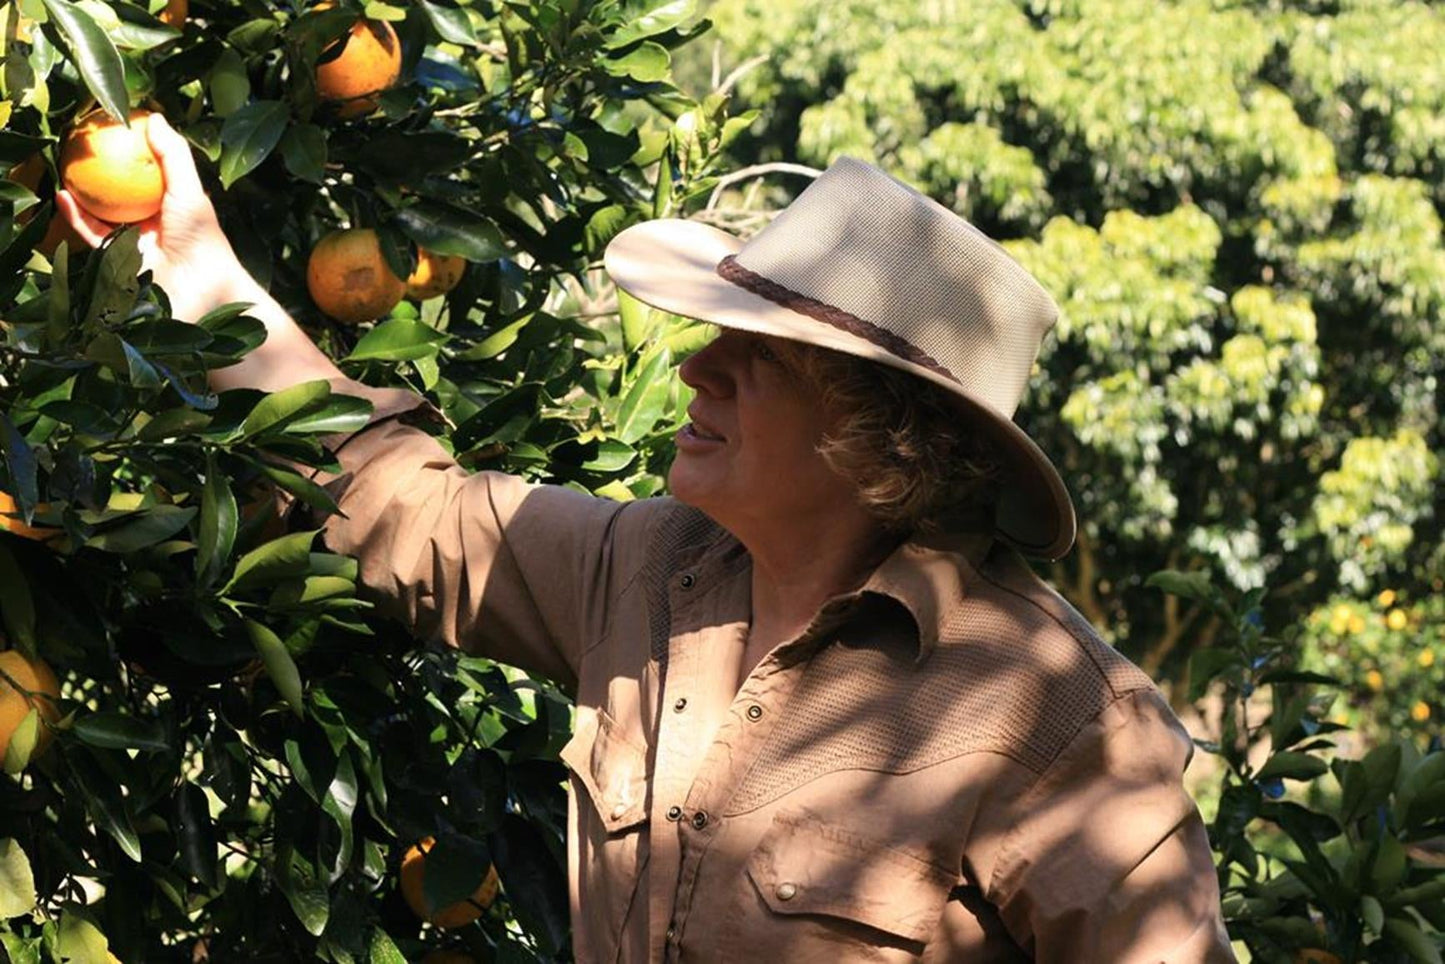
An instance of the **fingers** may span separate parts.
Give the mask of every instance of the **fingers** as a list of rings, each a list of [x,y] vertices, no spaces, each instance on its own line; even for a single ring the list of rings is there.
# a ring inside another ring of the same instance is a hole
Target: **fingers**
[[[189,144],[184,137],[171,127],[163,114],[158,112],[150,115],[146,127],[146,134],[150,147],[160,161],[166,187],[166,193],[188,203],[204,199],[204,192]]]
[[[60,216],[64,217],[76,234],[92,248],[97,248],[109,233],[113,226],[90,215],[81,208],[69,191],[61,189],[55,195],[56,205]]]

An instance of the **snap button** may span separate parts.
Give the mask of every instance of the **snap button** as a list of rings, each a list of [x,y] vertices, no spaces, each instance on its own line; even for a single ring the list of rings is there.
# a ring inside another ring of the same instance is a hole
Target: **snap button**
[[[625,804],[621,803],[615,805],[611,813],[612,819],[616,820],[619,819],[627,812],[628,808]]]
[[[691,822],[693,827],[697,830],[701,830],[705,828],[709,819],[707,814],[702,811],[698,811],[693,817]]]
[[[680,580],[680,585],[684,590],[693,588],[696,582],[696,576],[692,573],[684,573]]]
[[[671,821],[676,821],[680,819],[682,815],[682,809],[678,806],[674,805],[667,810],[666,814],[666,818]]]
[[[676,937],[676,928],[670,926],[665,933],[665,937],[668,942],[673,942]]]
[[[679,697],[673,705],[674,712],[684,712],[688,702],[686,697]]]
[[[761,719],[763,714],[763,710],[761,706],[755,704],[748,707],[746,713],[749,719],[755,722]]]
[[[790,882],[786,882],[779,885],[776,889],[775,893],[778,899],[784,901],[790,900],[796,895],[797,891],[796,885]]]

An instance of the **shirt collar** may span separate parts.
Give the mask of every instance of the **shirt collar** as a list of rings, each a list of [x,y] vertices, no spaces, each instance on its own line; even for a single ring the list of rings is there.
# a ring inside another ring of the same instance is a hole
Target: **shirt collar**
[[[903,543],[881,563],[861,588],[860,592],[873,594],[893,600],[903,608],[912,619],[916,632],[919,662],[926,659],[937,645],[940,626],[948,615],[964,598],[968,584],[995,541],[991,533],[967,533],[916,537]]]

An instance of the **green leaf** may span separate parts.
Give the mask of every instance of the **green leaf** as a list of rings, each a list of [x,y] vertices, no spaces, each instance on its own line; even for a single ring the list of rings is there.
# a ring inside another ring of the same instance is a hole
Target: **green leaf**
[[[289,651],[279,637],[269,627],[247,618],[246,626],[252,641],[271,679],[284,699],[298,718],[304,717],[303,688],[299,672]]]
[[[466,46],[478,46],[479,39],[468,15],[468,7],[452,7],[424,0],[419,0],[418,6],[435,33],[445,41]]]
[[[327,490],[317,483],[296,472],[277,466],[263,465],[262,470],[273,482],[311,507],[323,513],[330,514],[340,511],[334,499]]]
[[[107,113],[117,120],[124,120],[129,114],[129,101],[122,59],[105,30],[78,6],[65,0],[43,0],[44,6],[68,48],[69,57],[78,70],[86,86]]]
[[[319,409],[330,396],[331,392],[329,383],[323,379],[299,384],[268,395],[259,402],[246,418],[241,427],[241,436],[247,440],[269,431],[273,431]]]
[[[162,377],[152,364],[135,348],[115,333],[106,332],[97,336],[86,348],[85,357],[105,366],[124,378],[132,385],[140,389],[156,388],[162,384]]]
[[[619,288],[617,292],[618,305],[624,351],[631,353],[639,349],[656,330],[663,316],[627,292]]]
[[[329,895],[324,881],[320,880],[311,865],[293,853],[289,856],[277,881],[296,915],[308,933],[318,937],[324,930],[330,913]]]
[[[612,49],[618,49],[640,40],[672,30],[693,16],[696,8],[695,0],[672,0],[638,16],[629,16],[625,24],[608,38],[605,47]]]
[[[408,964],[405,957],[387,933],[378,927],[372,931],[368,947],[368,953],[367,964]]]
[[[184,507],[167,504],[159,504],[133,514],[124,521],[106,528],[90,536],[84,544],[88,547],[118,554],[127,554],[161,543],[187,527],[198,511],[196,507]]]
[[[206,474],[203,486],[198,538],[198,551],[196,565],[198,579],[203,586],[210,586],[218,579],[229,561],[234,545],[239,522],[239,513],[236,500],[230,486],[230,478],[220,471],[219,462],[215,450],[208,450],[206,457]]]
[[[39,744],[43,724],[37,710],[32,707],[22,718],[11,735],[4,754],[3,767],[5,774],[16,776],[26,768]]]
[[[369,400],[355,396],[333,394],[323,406],[288,423],[284,431],[289,435],[319,435],[337,433],[351,433],[363,427],[369,422],[374,407]]]
[[[652,83],[666,80],[669,75],[671,60],[667,49],[652,41],[646,41],[623,56],[615,59],[600,60],[599,65],[607,72],[615,76],[626,76],[643,83]]]
[[[219,167],[223,186],[227,188],[261,164],[276,147],[285,132],[289,117],[289,111],[284,101],[254,101],[226,118],[221,133],[222,153]]]
[[[127,857],[138,864],[142,858],[140,841],[119,786],[101,766],[98,758],[94,761],[87,761],[85,765],[72,767],[72,772],[84,791],[82,797],[95,823],[115,840]]]
[[[36,907],[37,899],[32,870],[26,854],[17,841],[10,838],[0,839],[0,920],[28,914]]]
[[[170,748],[164,729],[159,723],[140,719],[124,713],[112,711],[101,711],[78,717],[73,724],[73,732],[81,741],[93,746],[109,749],[132,749],[150,752],[161,752]]]
[[[0,538],[0,613],[7,636],[22,654],[32,658],[37,655],[35,631],[36,627],[36,612],[28,578],[4,540]]]
[[[426,906],[433,909],[440,909],[468,899],[484,881],[492,864],[490,851],[484,843],[459,834],[445,832],[426,853],[423,877],[423,895]]]
[[[328,147],[325,132],[314,124],[296,123],[287,128],[279,143],[283,161],[288,171],[302,180],[318,184],[323,181],[328,154]]]
[[[445,334],[418,320],[403,318],[394,318],[380,323],[360,339],[351,353],[343,360],[352,362],[376,360],[398,361],[415,359],[435,354],[440,344],[448,338]]]
[[[185,872],[209,887],[215,887],[217,879],[217,839],[210,813],[207,795],[201,787],[193,783],[185,782],[176,796],[176,830],[178,841],[178,863]]]
[[[1370,871],[1371,890],[1376,895],[1387,896],[1396,890],[1403,880],[1408,867],[1407,855],[1404,846],[1393,836],[1386,834],[1380,838],[1379,847]]]
[[[1374,897],[1367,895],[1361,898],[1361,917],[1371,932],[1377,935],[1382,933],[1384,921],[1384,910],[1379,900]]]
[[[1255,776],[1256,780],[1265,780],[1275,778],[1298,780],[1310,780],[1328,771],[1328,766],[1324,761],[1310,754],[1298,752],[1285,751],[1273,754]]]
[[[319,529],[295,533],[291,533],[266,543],[247,553],[238,561],[232,576],[222,592],[228,592],[234,589],[275,582],[286,578],[303,575],[307,572],[310,555],[310,548]]]
[[[38,468],[34,453],[24,436],[5,413],[0,413],[0,443],[8,470],[12,488],[11,494],[15,497],[22,514],[27,517],[38,500]]]
[[[225,118],[243,108],[250,101],[251,87],[244,61],[232,47],[224,46],[217,57],[214,65],[207,76],[207,80],[215,116]]]
[[[58,959],[77,964],[106,964],[109,959],[107,941],[103,933],[85,916],[82,909],[74,905],[66,905],[60,916],[57,947]]]
[[[1207,572],[1199,571],[1186,572],[1174,570],[1163,570],[1152,574],[1145,581],[1145,587],[1157,588],[1164,592],[1193,600],[1208,602],[1215,598],[1217,591],[1212,584],[1210,576]]]
[[[491,220],[481,215],[435,201],[421,201],[396,212],[394,220],[403,233],[420,246],[434,253],[461,257],[472,263],[492,262],[504,257],[509,253],[501,232]]]
[[[1387,938],[1399,945],[1419,964],[1443,964],[1440,950],[1432,938],[1428,936],[1413,923],[1405,919],[1392,917],[1384,920],[1383,931]]]
[[[671,362],[670,352],[664,349],[656,352],[635,376],[620,404],[617,417],[616,434],[624,443],[635,444],[651,431],[665,411],[671,392],[671,380],[667,377]]]
[[[94,278],[87,278],[87,295],[90,299],[81,326],[87,334],[98,333],[102,327],[116,325],[123,321],[134,308],[139,291],[138,274],[142,265],[142,258],[138,248],[139,234],[135,226],[127,226],[111,233],[104,242],[98,262],[92,259]]]

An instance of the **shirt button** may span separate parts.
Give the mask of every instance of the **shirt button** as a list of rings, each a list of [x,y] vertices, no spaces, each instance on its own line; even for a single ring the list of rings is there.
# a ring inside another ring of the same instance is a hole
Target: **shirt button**
[[[611,812],[612,819],[615,820],[619,819],[627,812],[628,808],[626,804],[620,803],[615,805]]]
[[[693,588],[696,583],[696,576],[692,573],[686,573],[681,576],[680,585],[685,590]]]
[[[674,711],[679,713],[684,711],[688,702],[686,697],[679,697],[673,705]]]
[[[708,815],[703,811],[698,811],[693,817],[691,822],[694,829],[701,830],[705,828],[709,819]]]
[[[786,882],[779,885],[776,889],[775,893],[778,899],[784,901],[790,900],[796,895],[797,891],[796,885],[790,882]]]
[[[682,815],[682,809],[678,806],[674,805],[667,810],[666,814],[666,818],[671,821],[676,821],[680,819]]]
[[[665,933],[665,939],[669,942],[675,941],[676,935],[676,927],[669,927]]]
[[[763,715],[763,710],[761,706],[755,704],[748,707],[746,713],[749,719],[755,722],[761,719]]]

